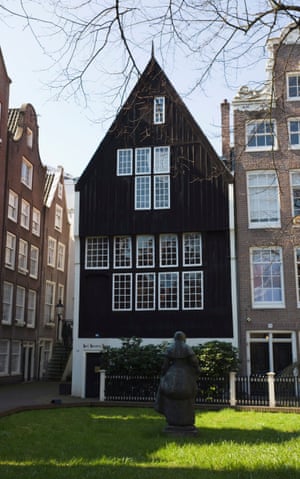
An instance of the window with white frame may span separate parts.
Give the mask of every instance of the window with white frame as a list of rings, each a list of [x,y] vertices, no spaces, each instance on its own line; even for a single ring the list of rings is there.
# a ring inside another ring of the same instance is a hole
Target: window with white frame
[[[141,235],[136,237],[136,264],[137,268],[149,268],[154,267],[155,258],[154,253],[155,255],[155,243],[153,235]]]
[[[36,316],[36,300],[37,296],[36,291],[32,290],[28,290],[27,309],[27,327],[32,328],[36,327],[35,326]]]
[[[276,129],[276,125],[275,120],[254,120],[256,121],[251,121],[246,124],[246,151],[257,150],[268,150],[277,149]]]
[[[202,264],[202,244],[201,233],[183,233],[183,266],[197,266]]]
[[[183,300],[182,298],[183,309],[188,310],[203,309],[203,271],[187,271],[182,273],[183,278],[182,281],[182,292]]]
[[[21,182],[25,185],[30,189],[32,189],[33,171],[33,166],[27,159],[23,157],[22,159],[21,174]]]
[[[118,273],[120,274],[115,273],[113,276],[113,300],[112,309],[115,311],[127,311],[132,309],[132,273]]]
[[[155,273],[148,273],[136,273],[136,310],[155,310]]]
[[[57,256],[57,269],[61,271],[64,271],[65,265],[65,246],[63,243],[59,242],[58,241]]]
[[[2,310],[2,323],[5,324],[11,324],[12,322],[12,318],[13,296],[13,292],[14,288],[13,284],[8,282],[4,282],[3,285],[3,289]]]
[[[29,274],[31,278],[37,279],[38,278],[39,258],[39,248],[33,245],[30,246],[30,251],[29,270]]]
[[[17,286],[16,291],[16,307],[15,318],[17,325],[21,325],[22,326],[24,325],[25,311],[25,288],[20,286]]]
[[[135,151],[135,174],[138,175],[150,174],[151,172],[151,148],[136,148]]]
[[[18,261],[18,268],[19,272],[26,273],[28,272],[28,242],[22,239],[19,239]]]
[[[251,266],[252,300],[254,308],[277,308],[284,307],[283,269],[282,258],[282,251],[280,247],[264,247],[260,248],[253,248],[250,250]]]
[[[30,226],[30,205],[26,200],[22,199],[21,204],[21,210],[20,223],[22,227],[28,230],[29,230]]]
[[[10,269],[14,269],[15,268],[16,248],[16,236],[13,234],[7,231],[6,236],[5,259],[5,266]]]
[[[170,149],[167,145],[162,147],[155,147],[154,150],[154,209],[166,209],[170,208]]]
[[[9,190],[8,207],[8,218],[14,222],[16,223],[18,219],[18,196],[13,190]]]
[[[109,242],[107,236],[99,236],[97,237],[90,237],[86,238],[85,253],[85,269],[109,269]]]
[[[298,73],[291,73],[287,74],[287,96],[288,100],[299,100],[300,98],[300,74]]]
[[[49,236],[48,239],[48,247],[47,262],[48,266],[56,267],[56,245],[57,243],[55,239]]]
[[[161,124],[165,123],[165,97],[160,96],[158,97],[154,97],[154,109],[153,114],[154,112],[153,118],[154,124]]]
[[[132,250],[131,237],[127,236],[118,236],[114,238],[114,268],[131,268],[132,264]]]
[[[296,216],[300,215],[300,170],[296,171],[290,172],[291,191],[292,209],[292,216]]]
[[[21,370],[21,341],[12,341],[11,346],[11,374],[13,375],[20,374]]]
[[[50,281],[46,281],[45,298],[44,317],[44,321],[47,325],[47,323],[52,323],[54,322],[55,314],[55,283]]]
[[[61,199],[63,198],[63,185],[61,181],[60,181],[58,185],[58,198]]]
[[[56,203],[55,212],[55,223],[54,225],[55,229],[56,229],[61,232],[62,231],[63,217],[63,210],[61,206],[57,204]]]
[[[161,234],[160,237],[160,267],[178,266],[178,239],[176,234]]]
[[[9,340],[1,340],[0,338],[0,375],[7,375],[8,373],[9,359]]]
[[[158,278],[159,276],[159,283],[158,287],[159,291],[159,304],[158,306],[160,310],[177,310],[179,306],[179,283],[178,278],[179,280],[178,272],[166,272],[162,273],[159,273]]]
[[[141,210],[144,209],[151,209],[151,148],[135,148],[135,176],[136,174],[135,183],[135,209]]]
[[[64,302],[64,285],[59,283],[57,289],[57,302],[58,304],[60,300],[63,304]]]
[[[289,145],[291,149],[299,149],[300,147],[300,120],[299,118],[295,118],[293,119],[289,119],[288,122],[289,141]]]
[[[26,138],[27,146],[31,149],[32,149],[33,143],[33,134],[32,130],[28,127],[26,129]]]
[[[33,206],[32,213],[32,232],[34,235],[39,237],[40,235],[40,230],[41,218],[40,211],[34,207]]]
[[[273,171],[253,171],[247,173],[248,210],[249,224],[250,228],[280,227],[280,206],[279,187],[277,173]]]
[[[133,150],[131,149],[120,149],[118,150],[117,151],[117,176],[132,175],[133,167]]]

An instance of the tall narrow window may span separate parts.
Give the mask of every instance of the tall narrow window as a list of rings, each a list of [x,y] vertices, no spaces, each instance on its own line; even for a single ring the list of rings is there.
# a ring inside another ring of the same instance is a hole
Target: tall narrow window
[[[33,133],[31,129],[27,127],[26,130],[26,138],[27,146],[31,149],[32,149],[33,143]]]
[[[173,234],[161,234],[160,237],[160,266],[164,267],[173,266],[178,266],[178,244],[177,235]]]
[[[29,274],[31,278],[37,279],[38,277],[39,257],[39,248],[33,245],[30,246],[30,251],[29,270]]]
[[[132,276],[129,272],[125,274],[113,274],[113,311],[127,311],[132,309]]]
[[[155,310],[155,273],[138,273],[136,276],[136,310]]]
[[[276,124],[274,120],[257,120],[255,121],[251,121],[246,124],[246,150],[269,150],[277,148],[276,133]]]
[[[2,375],[6,375],[8,374],[9,356],[9,340],[0,340],[0,376]]]
[[[131,237],[127,236],[119,236],[114,238],[114,268],[130,268],[132,265],[132,254],[131,241]]]
[[[178,294],[179,290],[178,279],[178,272],[168,272],[164,273],[159,273],[159,310],[177,310],[178,308],[179,295]]]
[[[10,190],[9,191],[8,210],[8,218],[16,223],[18,219],[18,196],[14,191]]]
[[[23,157],[22,159],[21,174],[21,182],[26,185],[29,189],[32,189],[33,170],[33,166],[32,165],[27,159]]]
[[[283,277],[282,254],[281,248],[277,247],[265,247],[263,248],[255,248],[251,249],[251,264],[252,288],[253,308],[269,308],[284,307]]]
[[[289,141],[289,145],[291,149],[299,149],[300,147],[300,119],[291,119],[288,121]]]
[[[17,286],[16,291],[16,307],[15,318],[17,325],[22,326],[24,325],[25,311],[25,288],[21,287],[22,286]]]
[[[32,233],[36,236],[40,236],[40,211],[37,209],[33,207],[32,212]]]
[[[54,322],[55,314],[55,284],[54,282],[46,281],[45,301],[44,314],[44,321],[47,325],[47,323],[52,323]]]
[[[107,269],[109,266],[109,244],[108,237],[104,236],[100,236],[98,237],[90,237],[86,238],[85,263],[85,269]]]
[[[155,97],[154,100],[154,116],[153,121],[154,119],[154,124],[161,124],[165,123],[165,97]]]
[[[184,233],[183,236],[183,266],[197,266],[202,264],[202,248],[201,233]]]
[[[10,269],[14,269],[15,267],[16,247],[16,236],[9,232],[7,232],[6,237],[5,258],[5,266]]]
[[[50,266],[55,267],[56,265],[56,245],[57,243],[55,239],[51,237],[49,237],[48,240],[48,247],[47,264]]]
[[[2,315],[2,323],[5,324],[11,324],[12,322],[12,316],[13,294],[13,284],[8,282],[4,282],[3,285],[3,300],[2,304],[3,308]]]
[[[137,256],[136,260],[136,264],[138,268],[144,268],[154,267],[154,236],[150,235],[144,235],[142,236],[137,236],[136,252]]]
[[[57,269],[61,271],[64,271],[65,265],[65,245],[60,242],[58,242],[57,255]]]
[[[35,324],[36,312],[36,291],[32,290],[29,290],[28,293],[27,312],[27,327],[34,328]]]
[[[56,203],[55,212],[55,229],[56,229],[61,232],[62,231],[63,217],[63,210],[61,206],[57,204]]]
[[[19,243],[18,260],[18,271],[24,274],[28,272],[28,242],[23,240],[24,239],[19,239]]]
[[[291,183],[292,204],[292,212],[293,216],[297,216],[300,215],[300,171],[295,171],[290,173]]]
[[[140,210],[152,208],[151,207],[151,148],[137,148],[135,151],[135,209]]]
[[[22,227],[28,230],[29,230],[30,226],[30,205],[26,200],[22,199],[21,204],[21,212],[20,223]]]
[[[279,189],[278,180],[276,172],[268,171],[257,171],[255,172],[249,172],[247,176],[248,190],[248,204],[249,226],[251,228],[280,227],[280,212]]]
[[[183,293],[182,291],[183,299],[182,298],[183,305],[183,309],[191,310],[196,309],[203,309],[203,271],[193,271],[191,272],[183,272]]]
[[[133,154],[133,150],[131,149],[120,149],[118,150],[117,151],[117,176],[131,175],[132,173],[132,162],[133,162],[132,158]]]
[[[11,374],[20,374],[21,370],[21,341],[12,341],[11,346]]]

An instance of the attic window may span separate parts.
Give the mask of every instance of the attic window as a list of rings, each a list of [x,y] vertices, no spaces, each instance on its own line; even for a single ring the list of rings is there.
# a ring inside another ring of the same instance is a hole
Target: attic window
[[[154,100],[154,124],[161,124],[165,123],[165,97],[155,97]]]
[[[27,145],[28,147],[32,149],[33,143],[33,133],[31,129],[27,127],[26,131]]]

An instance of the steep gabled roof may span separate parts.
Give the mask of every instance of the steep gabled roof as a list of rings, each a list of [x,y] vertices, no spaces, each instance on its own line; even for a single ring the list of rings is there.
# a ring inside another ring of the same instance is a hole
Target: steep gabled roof
[[[44,192],[44,203],[47,208],[50,208],[54,198],[60,180],[63,172],[63,168],[61,167],[56,168],[58,169],[47,168],[46,178]]]

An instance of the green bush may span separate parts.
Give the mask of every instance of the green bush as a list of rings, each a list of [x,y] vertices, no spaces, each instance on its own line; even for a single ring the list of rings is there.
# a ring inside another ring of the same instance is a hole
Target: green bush
[[[218,341],[211,341],[193,348],[199,360],[201,372],[201,375],[211,377],[224,376],[228,374],[232,371],[238,371],[239,365],[238,350],[230,343]]]

